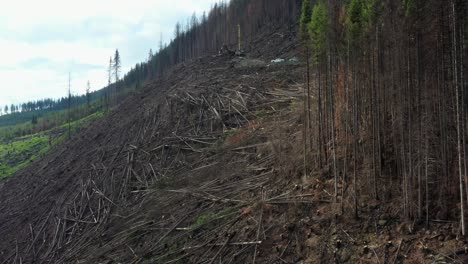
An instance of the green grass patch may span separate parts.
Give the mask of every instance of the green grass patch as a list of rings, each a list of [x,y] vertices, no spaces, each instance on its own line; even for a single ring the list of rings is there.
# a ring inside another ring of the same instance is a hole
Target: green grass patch
[[[55,146],[67,140],[68,138],[68,124],[59,127],[38,133],[15,138],[4,143],[0,144],[0,180],[12,175],[16,172],[30,164],[33,161],[43,156],[44,155]],[[93,121],[102,117],[104,113],[100,112],[95,113],[70,123],[70,128],[71,134],[77,133],[81,129],[89,125]]]
[[[208,212],[199,216],[195,222],[195,223],[190,226],[191,231],[192,230],[196,230],[202,227],[207,227],[209,228],[211,224],[213,224],[217,221],[237,213],[237,211],[235,207],[229,207],[217,212]]]
[[[15,141],[13,141],[8,144],[0,145],[0,179],[4,178],[27,166],[31,162],[39,157],[45,153],[49,150],[48,142],[48,138],[45,136],[34,136],[27,138],[19,138]]]
[[[267,109],[262,109],[255,111],[255,114],[256,118],[261,119],[262,119],[270,115],[272,111],[273,110]]]
[[[70,127],[75,130],[81,128],[83,124],[87,123],[100,118],[103,117],[104,113],[102,112],[97,112],[92,114],[78,120],[71,122],[70,123]],[[62,125],[58,128],[67,129],[68,129],[68,123],[66,123]]]

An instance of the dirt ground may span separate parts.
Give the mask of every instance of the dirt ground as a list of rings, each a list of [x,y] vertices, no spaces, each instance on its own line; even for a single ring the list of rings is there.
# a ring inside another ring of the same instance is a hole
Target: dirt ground
[[[273,64],[272,59],[299,57],[298,47],[291,33],[260,35],[245,57],[210,56],[177,66],[162,78],[147,84],[143,90],[128,98],[105,117],[81,132],[55,151],[0,184],[0,263],[452,263],[463,263],[465,244],[456,238],[456,223],[435,223],[432,229],[416,228],[416,223],[400,223],[392,206],[384,206],[372,201],[360,206],[361,219],[353,220],[345,203],[343,214],[339,205],[333,203],[332,182],[316,173],[303,176],[302,123],[303,65],[295,63]]]

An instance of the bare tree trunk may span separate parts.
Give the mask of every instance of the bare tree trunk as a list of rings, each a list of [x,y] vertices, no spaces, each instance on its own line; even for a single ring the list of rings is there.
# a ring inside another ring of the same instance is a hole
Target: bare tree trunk
[[[459,176],[460,196],[460,204],[461,226],[461,230],[463,237],[465,234],[465,228],[464,211],[463,184],[462,160],[461,133],[461,122],[460,117],[459,94],[458,71],[457,58],[457,54],[456,19],[455,4],[452,0],[453,22],[453,67],[455,79],[456,112],[457,124],[457,141],[458,163]]]
[[[306,41],[305,45],[306,61],[306,76],[307,96],[305,90],[304,93],[304,131],[303,129],[304,137],[304,172],[304,177],[307,177],[308,157],[308,147],[307,141],[309,138],[307,135],[310,130],[311,125],[310,124],[311,119],[310,118],[310,74],[309,51],[309,45]],[[312,138],[310,138],[310,141],[312,141]]]
[[[309,143],[309,150],[312,150],[313,134],[312,128],[311,109],[311,104],[310,85],[310,56],[309,45],[310,44],[306,43],[307,47],[306,48],[306,52],[307,74],[306,79],[307,77],[307,114],[308,115],[303,118],[307,118],[307,124],[308,124],[307,128],[310,132],[309,139],[308,137]]]
[[[428,171],[428,151],[428,140],[429,136],[427,135],[426,134],[425,145],[425,201],[426,221],[426,228],[429,228],[429,190]]]
[[[318,151],[319,161],[319,169],[323,168],[322,157],[322,140],[323,140],[322,136],[323,132],[322,119],[322,94],[321,75],[321,71],[319,66],[318,68],[318,123],[319,121],[318,130],[318,147],[319,153]]]
[[[345,194],[344,192],[347,188],[347,175],[348,163],[349,133],[350,131],[348,129],[350,125],[350,121],[349,100],[349,69],[350,65],[349,48],[349,39],[347,45],[347,53],[346,58],[347,62],[345,70],[346,70],[344,83],[345,89],[345,120],[344,129],[345,137],[344,135],[345,153],[343,165],[343,174],[342,179],[343,181],[341,207],[341,213],[344,214],[344,200]]]
[[[331,118],[331,135],[332,139],[333,155],[333,161],[334,179],[335,203],[337,202],[338,192],[338,177],[336,159],[336,142],[335,133],[334,106],[333,85],[331,56],[329,53],[328,58],[328,60],[330,80],[330,106],[331,114],[330,112]]]
[[[357,149],[358,127],[358,123],[357,118],[358,114],[357,103],[356,86],[357,88],[356,81],[356,71],[357,70],[353,69],[353,113],[354,123],[353,128],[354,126],[353,139],[353,175],[354,207],[354,213],[355,219],[359,219],[358,210],[357,187]],[[355,67],[353,62],[353,68]]]
[[[436,44],[437,46],[436,50],[437,52],[436,66],[437,76],[437,106],[439,123],[440,137],[440,155],[442,163],[442,170],[443,172],[440,178],[441,184],[438,185],[439,189],[439,204],[441,207],[445,207],[445,199],[446,194],[445,189],[448,176],[448,165],[446,147],[447,138],[446,125],[446,119],[445,115],[446,109],[446,104],[444,98],[442,97],[443,91],[444,93],[441,83],[443,77],[441,73],[441,68],[440,64],[443,64],[443,53],[444,52],[440,53],[441,48],[441,44],[439,42],[439,37],[438,35]]]
[[[422,107],[421,94],[421,79],[420,56],[420,36],[418,31],[416,34],[416,39],[417,43],[416,48],[416,68],[417,72],[416,76],[417,102],[417,111],[416,116],[419,120],[418,125],[418,140],[422,143],[422,130],[423,116],[421,108]],[[423,203],[422,190],[423,186],[422,185],[422,180],[421,171],[422,165],[420,164],[421,150],[421,143],[417,147],[416,163],[417,169],[418,203],[418,219],[422,218]]]
[[[410,46],[411,48],[410,40],[410,36],[408,36],[408,46],[407,69],[407,94],[408,102],[407,106],[408,108],[408,172],[407,191],[408,201],[409,210],[408,210],[410,217],[413,215],[412,203],[409,202],[413,199],[413,195],[412,191],[413,191],[412,185],[413,177],[413,155],[412,134],[413,136],[412,129],[413,124],[412,115],[412,92],[410,59],[411,61],[410,52]]]
[[[304,94],[303,111],[304,116],[303,129],[303,152],[304,150],[303,159],[303,169],[304,177],[307,177],[307,159],[308,161],[307,154],[307,113],[306,96],[306,91],[304,88],[303,96]]]
[[[464,164],[464,174],[465,188],[467,204],[468,206],[468,182],[467,159],[467,152],[466,148],[467,142],[466,130],[467,122],[466,103],[466,99],[464,79],[465,78],[464,73],[464,56],[463,56],[465,48],[464,45],[464,17],[463,21],[460,25],[460,34],[459,34],[461,42],[460,45],[461,52],[460,53],[460,63],[461,61],[460,70],[460,76],[461,96],[461,113],[462,133],[461,133],[463,141],[462,144],[463,152],[464,160],[463,158]]]
[[[370,97],[371,97],[370,101],[371,105],[370,107],[371,115],[370,113],[372,124],[372,161],[373,165],[372,172],[373,176],[372,181],[372,191],[374,199],[378,199],[377,186],[377,171],[376,166],[377,168],[376,142],[376,115],[378,115],[377,108],[376,98],[375,93],[375,77],[374,48],[370,48],[371,52],[370,53],[370,57],[369,64],[371,78],[370,79]]]
[[[399,96],[399,102],[401,102],[399,114],[400,114],[400,133],[401,141],[400,139],[401,163],[401,171],[403,175],[402,190],[403,188],[403,200],[404,198],[403,209],[405,218],[408,219],[410,214],[408,192],[408,182],[407,161],[405,149],[405,139],[404,116],[404,109],[406,108],[406,104],[403,97],[404,96],[401,91],[398,96]],[[407,92],[407,85],[405,90],[404,82],[402,76],[405,76],[401,72],[401,68],[406,69],[402,67],[398,67],[399,75],[400,86],[403,92]],[[405,65],[405,63],[400,61],[401,66]],[[401,59],[401,55],[396,57]]]
[[[375,82],[377,83],[376,92],[376,110],[377,118],[376,122],[377,128],[376,127],[377,137],[377,163],[378,171],[376,176],[376,180],[382,177],[382,170],[381,161],[382,157],[381,142],[381,117],[380,119],[381,113],[381,96],[380,89],[381,85],[380,78],[380,64],[381,60],[380,55],[380,51],[381,47],[379,41],[379,28],[377,25],[376,30],[376,42],[377,48],[376,52],[377,54],[377,58],[376,75],[375,73],[376,78]],[[385,114],[385,106],[383,112]],[[384,183],[384,189],[386,187]]]

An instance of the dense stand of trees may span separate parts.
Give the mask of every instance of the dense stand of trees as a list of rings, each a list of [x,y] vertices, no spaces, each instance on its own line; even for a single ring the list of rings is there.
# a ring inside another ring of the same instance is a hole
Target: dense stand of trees
[[[0,118],[0,127],[9,126],[32,121],[33,117],[40,117],[55,112],[59,112],[68,108],[68,96],[57,99],[43,99],[35,101],[29,101],[29,102],[16,105],[6,106],[3,109],[3,114]],[[88,100],[90,102],[95,101],[100,99],[103,93],[102,91],[96,91],[83,95],[71,95],[70,102],[71,100],[71,106],[74,107],[87,104]]]
[[[23,103],[17,105],[13,104],[9,106],[5,104],[2,114],[8,114],[21,113],[42,110],[62,110],[67,108],[68,97],[62,97],[64,98],[54,99],[49,98],[47,99],[42,99],[35,101],[31,101]],[[76,104],[82,104],[87,102],[86,95],[72,95],[72,101]]]
[[[305,53],[312,61],[310,85],[317,95],[313,110],[308,103],[309,121],[307,152],[311,155],[309,168],[315,165],[335,180],[335,198],[342,203],[341,211],[358,217],[361,203],[373,199],[388,202],[398,200],[401,206],[400,216],[404,219],[419,219],[429,225],[432,219],[460,219],[460,233],[465,234],[464,218],[468,204],[468,176],[467,172],[468,114],[467,72],[468,60],[468,2],[463,0],[407,0],[403,1],[383,0],[319,0],[315,1],[303,0],[309,3],[303,5],[302,14],[301,25],[302,35],[307,27],[308,39],[302,38],[306,50],[311,49],[310,54]]]
[[[276,1],[260,0],[233,0],[229,2],[224,1],[215,4],[211,10],[199,17],[195,14],[185,23],[176,23],[173,39],[167,45],[159,44],[159,50],[155,53],[151,50],[147,61],[136,65],[119,81],[125,84],[120,87],[128,87],[137,85],[149,78],[153,78],[161,75],[173,65],[202,56],[216,53],[225,45],[234,50],[238,45],[238,26],[241,30],[243,43],[242,48],[248,51],[254,37],[268,26],[273,28],[286,25],[292,28],[296,27],[301,4],[301,0],[280,0]]]

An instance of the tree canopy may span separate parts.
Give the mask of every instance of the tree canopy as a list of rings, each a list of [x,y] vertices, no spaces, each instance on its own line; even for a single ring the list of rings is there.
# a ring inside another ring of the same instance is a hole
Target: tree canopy
[[[321,0],[314,5],[309,26],[309,32],[311,40],[312,46],[313,56],[315,61],[321,57],[325,52],[328,36],[327,38],[329,24],[328,11],[325,3]]]

